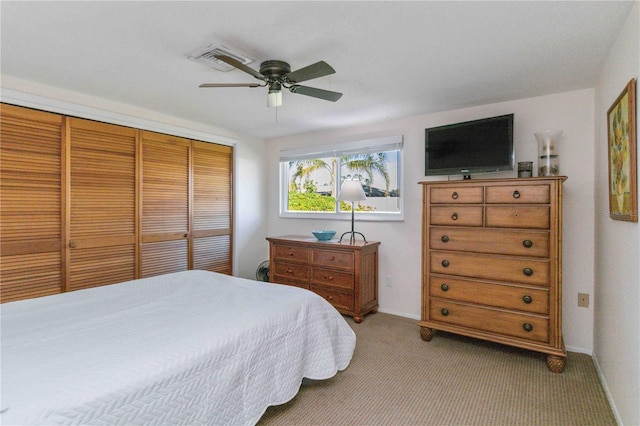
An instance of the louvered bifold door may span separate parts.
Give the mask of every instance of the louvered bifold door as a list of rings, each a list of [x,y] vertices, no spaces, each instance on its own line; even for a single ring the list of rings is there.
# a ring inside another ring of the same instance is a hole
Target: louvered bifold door
[[[142,145],[141,160],[142,164],[141,225],[141,276],[146,277],[187,270],[190,266],[189,261],[189,208],[189,161],[190,141],[180,138],[144,131],[141,140]]]
[[[4,302],[59,293],[63,290],[62,271],[63,260],[61,247],[62,239],[63,175],[62,146],[63,116],[2,104],[0,108],[0,254],[0,301]]]
[[[232,275],[231,249],[232,221],[232,147],[194,141],[192,146],[193,162],[193,269],[208,270]]]
[[[137,130],[129,128],[79,119],[70,118],[68,127],[70,175],[70,201],[67,249],[69,254],[69,289],[74,290],[136,279],[136,154]]]

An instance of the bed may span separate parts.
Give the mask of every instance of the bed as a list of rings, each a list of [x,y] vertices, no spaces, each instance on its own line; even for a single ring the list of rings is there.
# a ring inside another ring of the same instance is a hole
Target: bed
[[[349,365],[355,346],[355,334],[340,314],[325,300],[309,291],[293,287],[248,280],[205,271],[189,271],[0,305],[1,325],[1,368],[0,423],[4,425],[21,424],[256,424],[268,406],[285,403],[296,396],[303,378],[319,380],[330,378]]]

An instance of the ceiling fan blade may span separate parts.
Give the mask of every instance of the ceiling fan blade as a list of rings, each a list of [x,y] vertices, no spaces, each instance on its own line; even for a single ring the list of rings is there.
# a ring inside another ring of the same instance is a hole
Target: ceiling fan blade
[[[205,83],[198,86],[201,88],[208,88],[241,87],[252,87],[250,88],[260,87],[260,85],[256,83],[222,83],[218,84],[214,83]]]
[[[238,61],[228,56],[224,55],[213,55],[218,59],[228,64],[249,74],[260,80],[264,80],[265,77],[260,73]]]
[[[293,83],[297,83],[321,77],[335,73],[334,69],[324,61],[321,61],[295,71],[289,73],[284,76],[289,82]]]
[[[334,102],[338,100],[342,97],[342,93],[325,90],[306,86],[295,85],[288,88],[292,93],[301,94],[326,100]]]

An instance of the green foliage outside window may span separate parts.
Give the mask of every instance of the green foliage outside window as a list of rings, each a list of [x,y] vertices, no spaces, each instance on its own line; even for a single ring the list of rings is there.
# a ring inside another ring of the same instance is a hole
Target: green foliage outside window
[[[303,211],[326,212],[335,212],[336,201],[334,197],[322,195],[314,193],[309,193],[289,192],[289,199],[288,197],[289,207],[288,205],[290,211]]]

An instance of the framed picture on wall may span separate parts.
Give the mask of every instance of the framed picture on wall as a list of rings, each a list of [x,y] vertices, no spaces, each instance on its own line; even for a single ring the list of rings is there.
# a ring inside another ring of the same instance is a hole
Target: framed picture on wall
[[[632,78],[607,112],[609,181],[609,211],[611,219],[638,222],[637,182],[636,137],[636,81]]]

